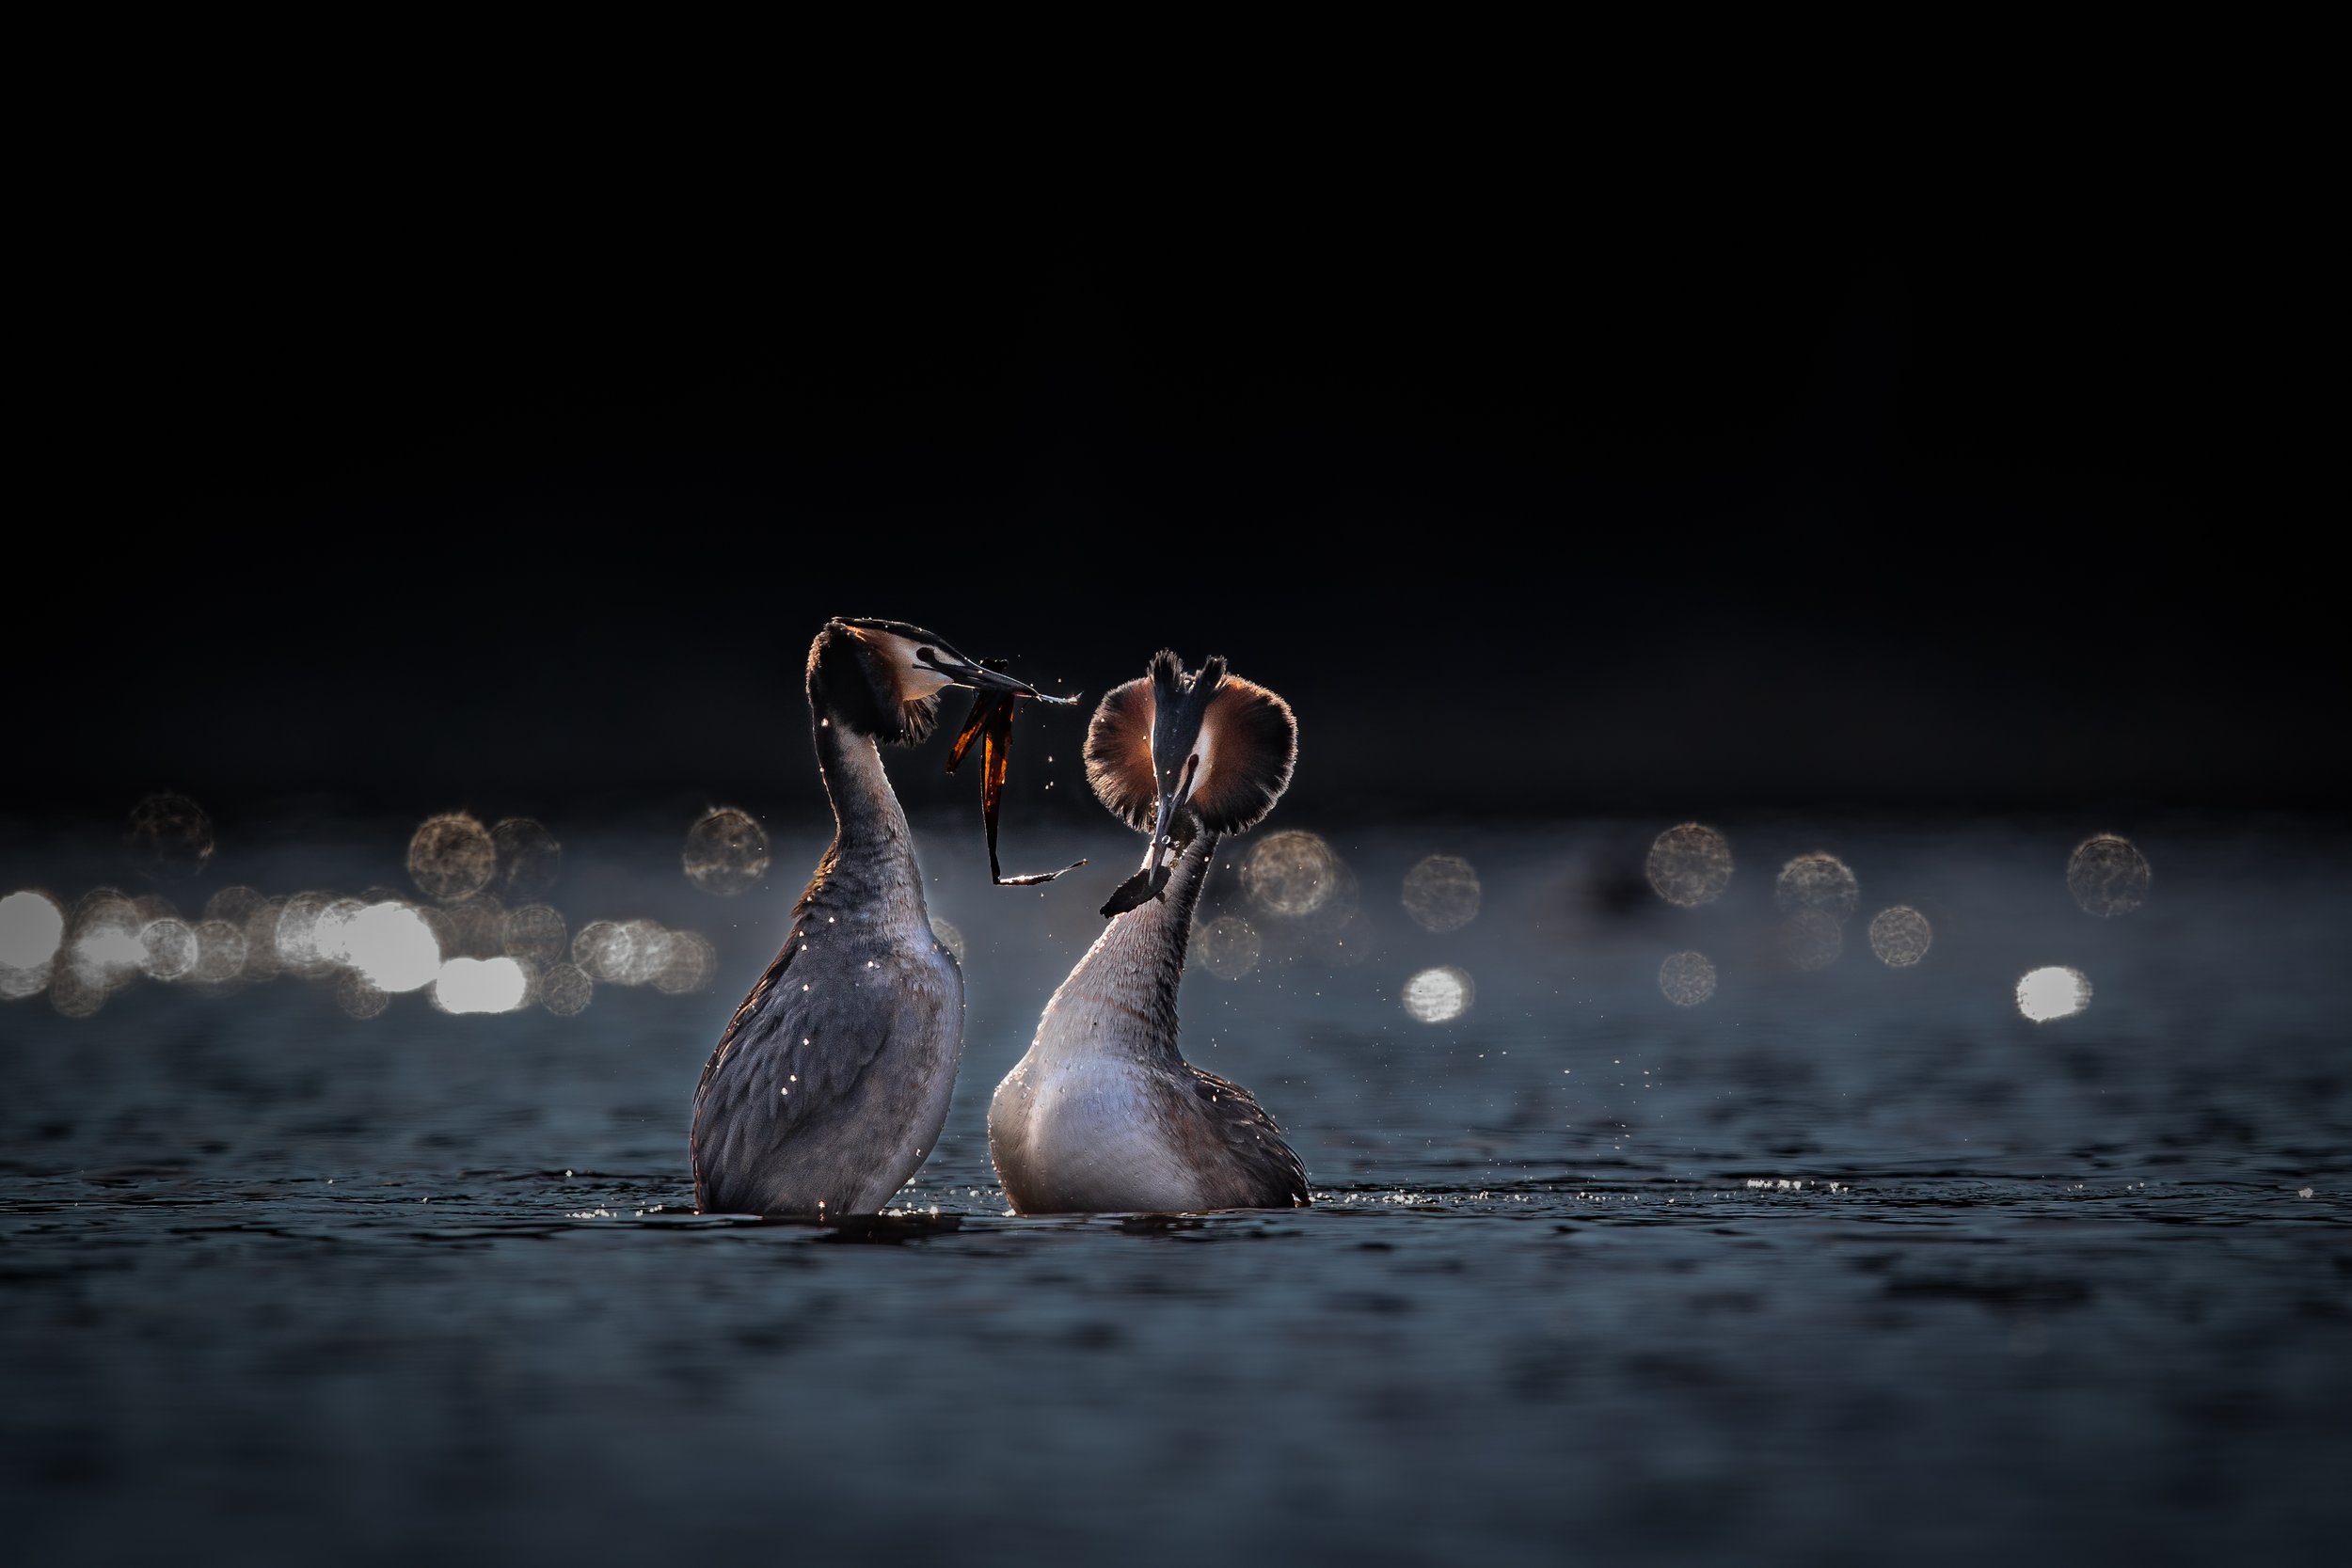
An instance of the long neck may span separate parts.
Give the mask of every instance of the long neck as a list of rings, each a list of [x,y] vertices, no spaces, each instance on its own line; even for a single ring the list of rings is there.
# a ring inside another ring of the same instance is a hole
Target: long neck
[[[1177,997],[1195,909],[1215,854],[1218,834],[1203,831],[1181,852],[1161,897],[1114,918],[1047,1005],[1032,1047],[1033,1054],[1072,1056],[1103,1053],[1171,1064],[1180,1063]]]
[[[925,918],[919,874],[905,816],[886,776],[874,738],[850,731],[820,706],[816,709],[813,733],[821,775],[836,819],[836,834],[803,900],[803,906],[820,902],[843,915],[854,911],[890,920]]]

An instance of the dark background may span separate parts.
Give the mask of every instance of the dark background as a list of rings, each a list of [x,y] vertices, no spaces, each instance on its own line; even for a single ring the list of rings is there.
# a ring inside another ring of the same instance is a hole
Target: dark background
[[[696,799],[818,811],[799,674],[807,640],[829,613],[894,615],[1091,698],[1162,645],[1229,657],[1295,701],[1304,731],[1295,796],[1321,815],[1903,808],[2335,806],[2345,793],[2336,585],[2310,555],[2335,519],[2288,478],[2319,425],[2292,382],[2313,325],[2297,211],[2245,178],[2245,150],[2139,114],[2028,147],[1957,142],[1932,158],[1837,159],[1725,135],[1702,159],[1531,125],[1489,147],[1330,139],[1214,162],[1177,150],[1030,203],[998,165],[870,159],[843,142],[720,163],[548,130],[458,153],[382,138],[153,139],[58,199],[27,315],[29,513],[12,552],[18,809],[117,813],[148,789],[180,788],[230,818],[288,808],[565,814]],[[1078,716],[1033,715],[1014,764],[1022,810],[1073,809]],[[930,764],[899,771],[916,799],[960,791]]]

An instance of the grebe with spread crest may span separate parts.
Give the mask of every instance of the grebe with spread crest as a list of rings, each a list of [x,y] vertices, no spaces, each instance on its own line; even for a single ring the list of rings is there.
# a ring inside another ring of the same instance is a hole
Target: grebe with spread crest
[[[1106,694],[1091,721],[1085,752],[1089,782],[1109,810],[1151,835],[1142,867],[1104,909],[1111,922],[1048,1003],[1028,1052],[994,1090],[989,1117],[990,1151],[1008,1199],[1017,1212],[1171,1212],[1307,1206],[1311,1201],[1305,1169],[1274,1120],[1247,1090],[1191,1065],[1180,1053],[1176,1001],[1193,913],[1220,836],[1255,826],[1286,789],[1296,755],[1296,723],[1287,703],[1268,689],[1230,674],[1220,657],[1187,677],[1174,653],[1161,652],[1146,675]]]

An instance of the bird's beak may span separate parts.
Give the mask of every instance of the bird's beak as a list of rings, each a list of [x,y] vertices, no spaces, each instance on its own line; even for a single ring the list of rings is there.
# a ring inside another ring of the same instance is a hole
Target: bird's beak
[[[981,692],[1008,693],[1064,706],[1078,701],[1077,695],[1059,697],[1047,694],[989,663],[972,660],[946,649],[926,646],[917,656],[925,664],[944,676],[949,684]]]
[[[1163,855],[1171,847],[1171,831],[1178,812],[1188,799],[1198,780],[1200,754],[1195,751],[1188,754],[1172,778],[1165,781],[1158,800],[1153,830],[1145,868],[1146,875],[1156,874],[1161,866]]]
[[[1172,864],[1163,864],[1172,846],[1171,831],[1178,813],[1197,784],[1200,757],[1194,751],[1164,785],[1158,800],[1146,863],[1115,891],[1100,911],[1108,920],[1159,897],[1172,877]]]

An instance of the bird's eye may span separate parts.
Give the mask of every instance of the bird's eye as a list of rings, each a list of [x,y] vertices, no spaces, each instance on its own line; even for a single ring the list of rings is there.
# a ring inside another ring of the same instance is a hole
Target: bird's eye
[[[935,664],[937,660],[934,650],[928,645],[917,647],[915,657],[921,662],[928,664]]]

